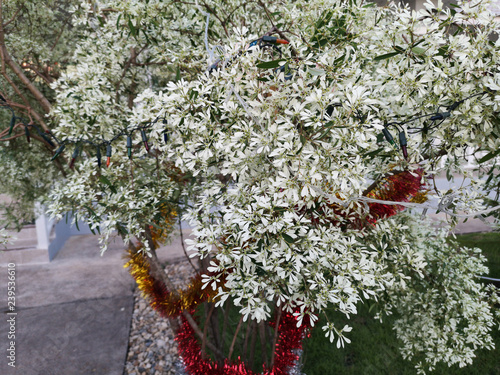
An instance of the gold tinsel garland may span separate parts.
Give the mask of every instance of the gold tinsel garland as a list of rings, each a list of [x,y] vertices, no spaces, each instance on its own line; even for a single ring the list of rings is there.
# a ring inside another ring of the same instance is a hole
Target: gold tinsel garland
[[[129,250],[127,255],[128,261],[123,267],[129,268],[129,272],[133,276],[142,295],[159,314],[165,317],[175,317],[182,313],[183,310],[193,310],[201,303],[207,301],[213,301],[217,292],[209,288],[203,289],[201,274],[199,273],[192,277],[186,289],[179,289],[175,291],[169,291],[166,286],[163,280],[158,280],[151,274],[151,267],[147,255],[143,249],[143,244],[139,243],[135,250]],[[165,208],[161,215],[166,218],[162,226],[150,226],[151,238],[157,248],[165,239],[170,232],[176,217],[176,212]]]
[[[136,252],[129,251],[128,256],[129,260],[124,267],[128,267],[138,286],[142,293],[143,298],[147,299],[152,307],[162,316],[167,317],[174,317],[180,315],[183,310],[193,310],[201,303],[207,301],[213,301],[217,292],[210,288],[203,289],[201,274],[197,273],[190,281],[186,289],[179,289],[173,293],[167,289],[163,281],[155,279],[150,272],[150,265],[147,259],[147,255],[140,251]]]

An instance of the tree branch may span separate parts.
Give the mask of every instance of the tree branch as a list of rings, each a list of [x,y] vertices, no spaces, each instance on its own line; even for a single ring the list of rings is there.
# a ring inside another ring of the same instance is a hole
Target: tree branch
[[[3,29],[5,29],[8,25],[14,21],[21,10],[22,10],[23,6],[19,7],[10,19],[2,25]]]
[[[206,358],[205,346],[206,346],[207,339],[207,335],[209,323],[210,319],[215,308],[215,304],[213,303],[211,306],[205,321],[205,323],[203,331],[202,345],[201,350],[202,358]]]
[[[196,322],[195,322],[193,317],[185,310],[182,313],[198,337],[202,340],[203,338],[203,334]],[[223,355],[218,348],[215,347],[211,342],[207,341],[206,343],[207,347],[211,349],[214,353],[222,357]]]
[[[243,316],[241,316],[238,323],[235,334],[234,334],[232,342],[230,347],[228,356],[228,360],[230,360],[233,353],[237,337],[242,324],[243,318]]]
[[[278,338],[279,325],[280,323],[282,311],[281,308],[275,307],[278,309],[275,326],[274,333],[272,351],[270,363],[270,368],[272,369],[274,365],[276,347]]]

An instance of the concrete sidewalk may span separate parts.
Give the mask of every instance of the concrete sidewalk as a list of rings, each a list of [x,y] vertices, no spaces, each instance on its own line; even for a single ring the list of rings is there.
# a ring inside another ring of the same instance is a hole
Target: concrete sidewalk
[[[42,263],[38,260],[30,264],[15,264],[15,299],[16,315],[8,315],[7,293],[8,279],[8,263],[15,257],[11,251],[0,252],[0,306],[2,313],[0,324],[0,375],[87,375],[91,374],[106,375],[122,375],[127,353],[130,324],[133,311],[133,299],[134,281],[123,265],[127,261],[123,260],[125,246],[118,238],[101,258],[97,236],[89,235],[72,236],[53,261]],[[159,249],[159,260],[173,262],[185,257],[178,237],[170,245]],[[7,355],[10,344],[8,333],[11,328],[8,320],[14,318],[15,324],[15,368],[8,365]]]

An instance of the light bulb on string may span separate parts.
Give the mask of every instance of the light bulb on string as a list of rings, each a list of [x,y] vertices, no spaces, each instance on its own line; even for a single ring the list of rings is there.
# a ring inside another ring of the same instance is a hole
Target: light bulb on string
[[[112,152],[112,148],[111,144],[108,143],[107,147],[106,148],[106,157],[107,155],[106,167],[109,168],[111,161]]]

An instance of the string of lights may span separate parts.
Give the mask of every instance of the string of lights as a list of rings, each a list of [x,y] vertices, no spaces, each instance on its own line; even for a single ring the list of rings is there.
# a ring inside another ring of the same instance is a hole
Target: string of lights
[[[127,138],[127,146],[129,159],[132,157],[132,136],[135,131],[139,130],[141,135],[142,141],[149,154],[150,147],[146,130],[154,125],[161,119],[166,126],[166,119],[163,117],[157,117],[154,121],[143,123],[118,133],[112,138],[108,140],[99,138],[93,140],[85,139],[75,139],[67,138],[63,140],[59,139],[51,132],[44,131],[40,126],[30,123],[23,118],[16,115],[14,110],[0,94],[0,106],[10,111],[12,115],[9,126],[8,137],[12,136],[12,133],[16,124],[21,123],[24,128],[25,133],[28,143],[31,139],[29,130],[34,131],[53,148],[56,148],[51,160],[55,160],[58,156],[62,154],[68,144],[75,144],[75,146],[69,166],[73,168],[74,164],[80,153],[83,145],[88,144],[96,149],[96,155],[98,166],[101,167],[102,161],[101,148],[105,146],[107,160],[106,165],[109,167],[112,154],[112,143],[125,135]],[[163,134],[165,143],[169,142],[169,136],[166,129]]]
[[[394,121],[384,125],[383,134],[386,140],[395,147],[397,147],[393,137],[388,128],[392,126],[398,130],[399,144],[405,159],[407,159],[408,155],[406,133],[403,128],[404,125],[426,118],[428,118],[432,123],[428,125],[424,123],[424,127],[407,127],[408,134],[425,133],[438,127],[448,118],[452,115],[452,111],[458,108],[461,104],[470,99],[491,93],[488,91],[485,91],[473,94],[448,106],[439,106],[437,112],[415,116],[403,121]],[[440,112],[439,110],[441,107],[446,109],[446,111]]]
[[[88,144],[96,149],[97,163],[100,169],[102,163],[101,148],[105,146],[107,160],[105,166],[109,167],[113,149],[112,144],[120,138],[126,135],[126,145],[128,157],[132,157],[133,142],[132,138],[134,131],[140,131],[142,141],[147,152],[149,153],[150,147],[146,130],[154,125],[161,119],[166,128],[163,133],[165,144],[170,139],[166,127],[167,121],[165,117],[158,117],[153,121],[140,124],[117,133],[114,137],[108,140],[99,138],[93,140],[85,139],[75,139],[67,138],[63,140],[58,139],[52,132],[43,130],[40,126],[31,123],[16,115],[14,109],[8,104],[7,100],[0,95],[0,106],[9,110],[12,115],[9,126],[8,137],[12,135],[16,123],[20,122],[24,127],[24,131],[28,142],[30,142],[30,129],[35,132],[50,146],[56,149],[51,159],[55,159],[62,154],[68,144],[74,144],[75,146],[69,166],[73,168],[76,160],[80,154],[84,145]],[[408,155],[406,134],[426,133],[440,126],[445,120],[451,116],[453,111],[466,101],[492,92],[486,91],[482,92],[473,94],[463,99],[456,101],[450,105],[439,106],[436,112],[414,116],[405,120],[386,123],[382,132],[386,140],[396,148],[398,147],[389,129],[393,126],[398,131],[399,145],[406,160]],[[220,59],[214,62],[208,69],[210,73],[217,69],[223,68],[231,61],[241,54],[247,52],[251,47],[258,46],[262,48],[271,47],[280,51],[276,44],[289,44],[287,40],[265,35],[251,43],[247,50],[226,61]],[[429,119],[431,124],[424,123],[423,127],[408,127],[405,132],[403,126],[422,119]],[[340,107],[341,103],[333,103],[326,108],[326,113],[331,116],[335,107]],[[246,103],[239,97],[241,104],[245,107]],[[446,110],[441,112],[439,108],[443,108]],[[258,125],[257,120],[250,115]],[[358,113],[357,118],[362,118]]]
[[[51,132],[44,131],[40,126],[30,123],[21,117],[17,116],[14,110],[0,94],[0,106],[10,111],[12,115],[9,126],[8,136],[10,137],[16,124],[20,122],[24,127],[25,134],[28,142],[30,142],[30,130],[35,132],[52,147],[56,149],[51,159],[53,160],[63,153],[67,145],[74,144],[75,146],[69,166],[72,168],[84,145],[88,144],[96,149],[96,155],[98,166],[101,167],[102,163],[101,148],[105,147],[107,156],[106,166],[109,167],[113,149],[112,144],[122,137],[126,136],[126,143],[128,158],[132,157],[133,142],[132,138],[134,131],[140,131],[142,141],[147,152],[149,153],[150,147],[146,130],[154,126],[160,119],[166,127],[167,121],[165,117],[158,117],[152,121],[140,124],[117,133],[113,138],[107,140],[102,138],[97,138],[93,140],[85,139],[75,139],[67,138],[63,140],[59,139]],[[490,93],[487,90],[480,93],[473,94],[448,106],[441,106],[447,110],[443,112],[435,112],[421,115],[417,115],[402,121],[396,121],[385,124],[382,132],[386,140],[395,147],[398,147],[389,129],[391,126],[398,130],[399,145],[405,158],[408,159],[407,141],[405,132],[403,126],[421,119],[428,118],[433,124],[421,127],[407,128],[419,131],[408,132],[412,134],[419,132],[427,132],[436,128],[452,115],[452,111],[456,109],[467,100]],[[334,108],[342,105],[337,103],[328,106],[326,110],[327,114],[331,116]],[[165,126],[163,134],[165,143],[169,142],[169,135]]]

